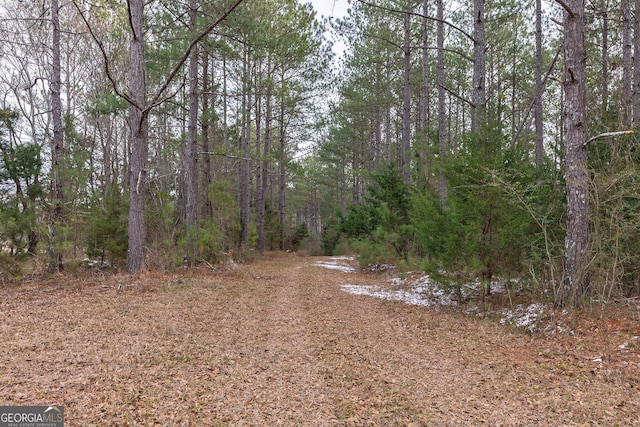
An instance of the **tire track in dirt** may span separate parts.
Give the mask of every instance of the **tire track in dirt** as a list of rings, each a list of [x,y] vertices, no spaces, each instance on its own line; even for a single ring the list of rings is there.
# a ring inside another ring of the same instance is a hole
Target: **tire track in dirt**
[[[235,352],[234,393],[236,397],[226,399],[236,403],[236,409],[242,411],[223,421],[236,425],[306,425],[321,426],[336,425],[336,417],[322,377],[318,368],[308,334],[308,326],[303,322],[302,305],[297,294],[299,281],[298,269],[289,267],[283,270],[280,263],[272,264],[261,264],[259,270],[247,265],[248,274],[247,279],[251,284],[249,292],[241,297],[245,305],[236,312],[238,322],[244,324],[236,331],[238,340],[234,347],[226,349],[228,354]],[[245,378],[238,384],[238,377]]]

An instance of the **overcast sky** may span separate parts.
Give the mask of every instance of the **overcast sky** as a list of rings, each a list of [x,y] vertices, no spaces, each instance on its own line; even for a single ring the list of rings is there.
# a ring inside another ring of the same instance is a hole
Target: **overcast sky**
[[[322,16],[337,18],[342,18],[347,15],[347,10],[349,6],[348,0],[301,0],[302,3],[311,3],[318,14],[318,19],[321,20]],[[334,42],[333,49],[334,53],[339,57],[343,56],[346,46],[341,40],[337,39],[328,32],[325,35]]]
[[[347,14],[348,4],[348,0],[302,0],[303,3],[310,2],[318,13],[320,15],[328,17],[342,17]]]

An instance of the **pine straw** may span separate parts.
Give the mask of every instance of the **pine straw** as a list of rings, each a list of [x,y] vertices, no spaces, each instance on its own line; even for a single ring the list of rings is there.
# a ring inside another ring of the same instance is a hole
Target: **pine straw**
[[[228,267],[222,271],[192,270],[180,275],[105,276],[76,279],[67,275],[0,289],[0,405],[64,405],[67,426],[161,425],[358,426],[419,425],[448,426],[627,425],[640,424],[639,343],[620,350],[619,341],[640,335],[639,322],[616,318],[575,317],[577,337],[528,335],[500,325],[442,309],[417,307],[341,292],[340,285],[347,283],[382,284],[380,275],[345,273],[313,266],[313,259],[281,254],[251,265]],[[605,358],[601,363],[592,361],[598,354]]]

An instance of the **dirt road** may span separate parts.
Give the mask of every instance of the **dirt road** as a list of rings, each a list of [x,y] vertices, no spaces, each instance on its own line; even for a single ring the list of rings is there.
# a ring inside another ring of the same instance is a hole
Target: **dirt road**
[[[0,405],[65,405],[66,426],[113,425],[271,426],[398,425],[455,426],[640,425],[640,383],[634,374],[639,349],[633,348],[625,364],[592,361],[593,343],[569,349],[549,338],[532,336],[483,320],[436,308],[424,308],[342,292],[341,284],[374,284],[384,279],[379,275],[343,272],[315,266],[316,259],[280,255],[250,265],[229,267],[222,271],[164,275],[85,277],[81,283],[59,277],[44,283],[32,283],[0,290]],[[637,330],[624,332],[639,335]]]

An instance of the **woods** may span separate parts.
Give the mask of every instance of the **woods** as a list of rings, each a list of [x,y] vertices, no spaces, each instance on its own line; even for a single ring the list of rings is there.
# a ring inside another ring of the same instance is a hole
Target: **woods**
[[[316,15],[312,5],[292,0],[153,2],[26,2],[9,0],[1,11],[0,235],[2,272],[16,278],[25,266],[45,259],[49,273],[80,265],[86,257],[136,274],[148,269],[169,270],[182,265],[252,260],[256,253],[273,250],[303,250],[312,255],[356,252],[362,266],[387,263],[428,272],[454,288],[471,277],[480,279],[487,294],[495,277],[518,277],[525,293],[560,306],[579,306],[590,301],[637,297],[640,293],[640,233],[638,143],[634,130],[640,117],[640,3],[628,0],[554,1],[477,0],[460,3],[419,0],[353,0],[347,16],[332,18]],[[331,39],[344,41],[346,51],[334,53]]]

